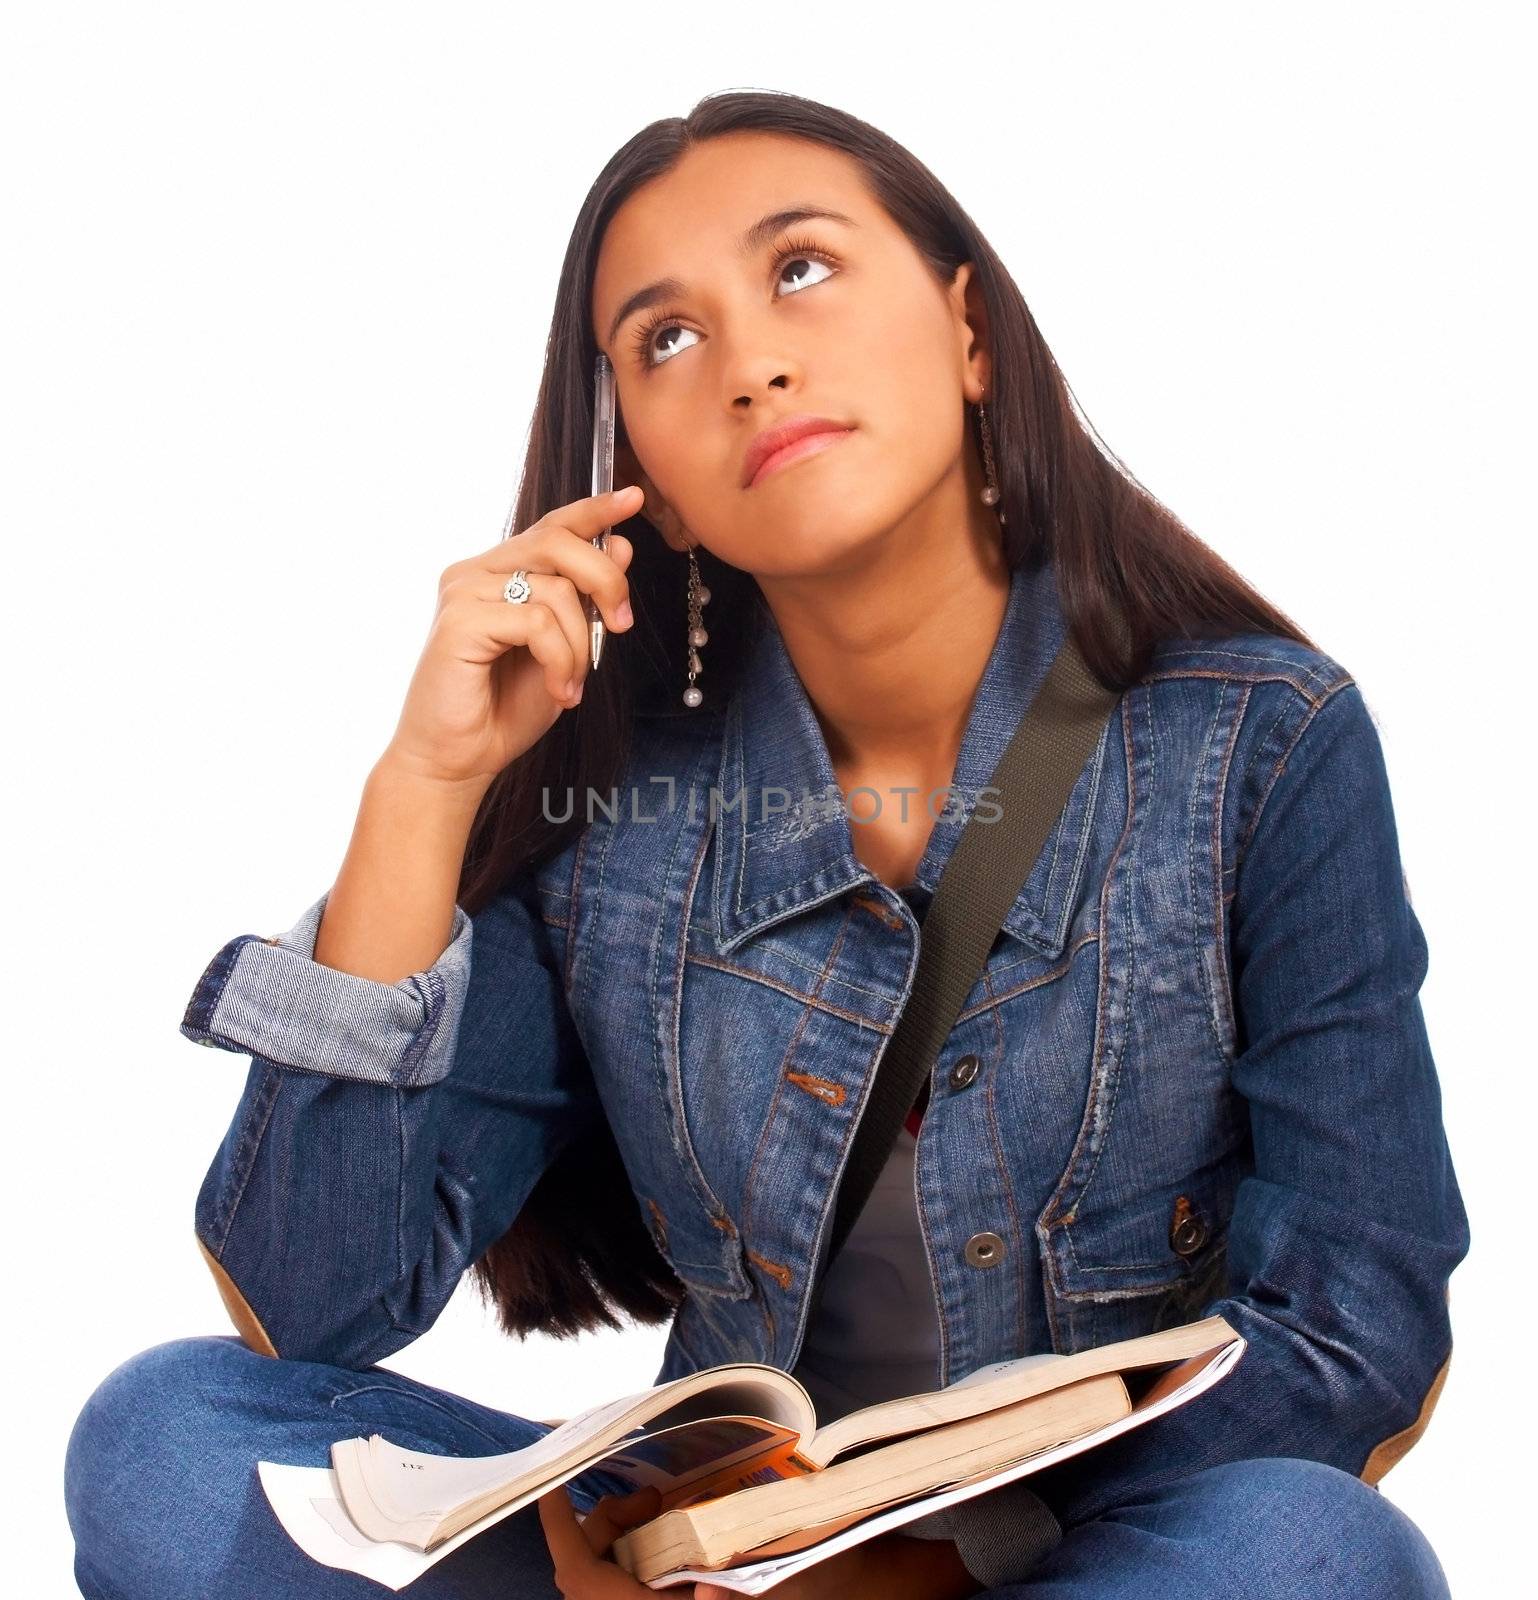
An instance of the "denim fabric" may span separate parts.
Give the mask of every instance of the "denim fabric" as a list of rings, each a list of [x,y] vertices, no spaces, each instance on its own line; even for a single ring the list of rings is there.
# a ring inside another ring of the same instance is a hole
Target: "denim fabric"
[[[375,1429],[412,1448],[459,1456],[519,1448],[545,1431],[545,1425],[510,1416],[382,1369],[358,1371],[302,1360],[264,1358],[230,1335],[175,1339],[134,1356],[106,1377],[75,1423],[66,1454],[66,1505],[76,1540],[75,1580],[87,1600],[360,1600],[388,1592],[368,1579],[313,1563],[288,1539],[268,1507],[252,1464],[259,1459],[306,1466],[324,1465],[332,1438]],[[1024,1582],[988,1588],[990,1600],[1200,1600],[1231,1594],[1250,1600],[1447,1600],[1447,1584],[1422,1534],[1378,1492],[1338,1469],[1310,1461],[1276,1458],[1227,1462],[1130,1497],[1124,1506],[1070,1530]],[[557,1592],[536,1509],[530,1505],[440,1560],[405,1591],[414,1600],[553,1600]],[[580,1510],[614,1485],[591,1473],[567,1485]]]
[[[311,959],[329,891],[285,934],[266,940],[248,934],[231,941],[220,952],[184,1018],[183,1029],[202,1044],[247,1053],[263,1052],[285,1065],[378,1084],[417,1087],[443,1079],[453,1062],[470,969],[471,920],[459,905],[454,910],[450,944],[431,969],[389,986],[317,964]]]
[[[199,981],[181,1030],[202,1043],[252,1053],[244,1091],[195,1202],[196,1232],[252,1305],[280,1355],[365,1367],[396,1351],[432,1325],[468,1264],[510,1225],[529,1188],[585,1114],[600,1115],[543,941],[536,913],[511,892],[474,920],[475,982],[471,982],[471,923],[458,908],[454,938],[430,971],[390,985],[336,973],[311,960],[326,895],[272,946],[251,935],[224,946]],[[316,1071],[317,1024],[331,995],[347,1000],[332,1066]],[[283,1285],[281,1310],[256,1285],[259,1278]],[[316,990],[296,1003],[296,974],[311,973]],[[271,1030],[258,1049],[248,1025],[265,1015]],[[527,1054],[545,1064],[539,1074],[511,1070]]]
[[[1369,1481],[1417,1436],[1452,1348],[1447,1281],[1470,1243],[1419,999],[1428,953],[1403,872],[1381,743],[1360,688],[1328,655],[1267,634],[1166,642],[1120,702],[1013,906],[932,1074],[915,1180],[941,1327],[937,1385],[1009,1356],[1088,1347],[1220,1312],[1249,1343],[1234,1373],[1190,1405],[1041,1475],[1035,1486],[1065,1528],[1160,1491],[1180,1476],[1262,1456],[1315,1461]],[[324,896],[274,942],[243,934],[220,948],[197,984],[181,1027],[186,1037],[251,1057],[244,1091],[196,1200],[196,1228],[283,1357],[361,1371],[430,1328],[468,1265],[502,1234],[561,1145],[599,1116],[615,1129],[641,1215],[687,1287],[658,1379],[737,1359],[794,1367],[850,1136],[915,974],[920,929],[904,899],[859,862],[819,722],[767,608],[757,607],[747,675],[728,705],[641,719],[623,784],[567,848],[508,884],[427,970],[391,986],[332,972],[311,960]],[[1019,570],[966,727],[952,788],[915,876],[931,895],[957,835],[1064,636],[1052,566]],[[975,1265],[965,1246],[980,1231],[1002,1242]],[[950,1078],[968,1054],[981,1070]]]
[[[66,1451],[65,1502],[76,1545],[75,1582],[90,1600],[375,1600],[389,1592],[373,1580],[315,1563],[294,1544],[273,1515],[254,1468],[258,1460],[310,1467],[327,1466],[333,1440],[379,1432],[405,1447],[453,1456],[485,1455],[523,1448],[549,1431],[549,1425],[512,1416],[381,1368],[359,1371],[301,1360],[265,1358],[233,1336],[202,1336],[164,1342],[126,1360],[102,1381],[76,1420]],[[407,1589],[413,1600],[559,1600],[537,1510],[532,1506],[512,1514],[436,1563]],[[582,1512],[604,1493],[625,1487],[605,1473],[590,1471],[565,1486]]]

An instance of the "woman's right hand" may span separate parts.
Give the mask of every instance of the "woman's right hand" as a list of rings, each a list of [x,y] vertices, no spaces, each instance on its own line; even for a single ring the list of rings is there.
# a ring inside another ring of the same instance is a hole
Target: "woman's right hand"
[[[501,770],[531,747],[578,700],[589,669],[589,627],[582,597],[593,598],[608,630],[620,633],[631,625],[625,576],[634,548],[624,536],[611,533],[606,553],[591,542],[606,528],[641,509],[641,490],[633,486],[577,500],[552,510],[527,529],[445,569],[440,579],[436,615],[384,759],[418,776],[454,784],[489,784]],[[508,604],[502,593],[507,580],[519,567],[527,570],[531,594],[524,604]]]

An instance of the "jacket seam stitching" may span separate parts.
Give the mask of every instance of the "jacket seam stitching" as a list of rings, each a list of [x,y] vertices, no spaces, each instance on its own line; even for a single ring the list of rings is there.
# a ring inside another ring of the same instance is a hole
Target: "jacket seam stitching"
[[[564,977],[564,985],[569,1005],[575,1006],[574,986],[577,939],[577,915],[575,909],[578,903],[579,888],[593,830],[588,827],[579,837],[573,854],[571,886],[571,895],[573,907],[572,926],[568,931]],[[599,895],[601,893],[601,873],[600,869]]]
[[[741,1213],[743,1219],[742,1230],[745,1235],[757,1238],[756,1203],[756,1177],[760,1161],[770,1140],[787,1073],[806,1029],[811,1012],[809,1007],[803,1008],[781,1061],[776,1083],[759,1137],[744,1183]],[[829,951],[823,970],[824,979],[832,971],[846,938],[853,912],[853,907],[846,907],[844,918]],[[749,1260],[755,1260],[754,1251],[743,1249]],[[779,1279],[782,1289],[790,1289],[790,1283]]]
[[[1226,1016],[1232,1009],[1227,993],[1219,994],[1217,984],[1227,991],[1231,983],[1224,936],[1223,887],[1225,870],[1222,858],[1222,821],[1230,772],[1239,734],[1254,688],[1247,683],[1242,688],[1233,716],[1229,736],[1217,776],[1211,806],[1210,850],[1214,892],[1212,933],[1214,956],[1213,970],[1209,973],[1208,966],[1197,950],[1197,966],[1203,982],[1209,986],[1208,1016],[1215,1043],[1222,1059],[1230,1059],[1231,1051],[1222,1034],[1218,1012],[1220,1004]]]
[[[793,944],[788,944],[771,933],[761,935],[753,941],[753,949],[773,954],[800,973],[807,974],[806,988],[789,989],[804,1001],[821,987],[826,971],[817,961],[805,959]],[[731,964],[731,958],[708,951],[703,955],[691,952],[689,960],[703,960],[747,978],[756,978],[761,976],[749,967]],[[844,976],[838,980],[840,988],[881,1001],[887,998],[885,991],[859,984]],[[844,916],[844,907],[839,905],[836,891],[815,904],[799,908],[796,914],[798,918],[816,909],[827,907],[830,915],[835,907],[840,917]],[[789,984],[790,980],[766,979],[771,982],[781,982]],[[906,929],[906,923],[898,923],[898,929]],[[716,937],[714,929],[708,930],[712,938]]]
[[[272,1116],[281,1084],[279,1068],[266,1057],[256,1056],[263,1069],[263,1077],[257,1100],[242,1132],[232,1159],[232,1165],[238,1177],[233,1195],[219,1209],[218,1243],[215,1253],[221,1264],[236,1215],[253,1172],[259,1150]]]
[[[997,974],[990,974],[989,993],[971,1009],[961,1011],[958,1016],[958,1023],[995,1011],[1010,999],[1060,979],[1068,973],[1078,952],[1085,944],[1098,941],[1100,936],[1098,930],[1091,930],[1083,934],[1063,952],[1063,958],[1048,969],[1007,989],[995,991],[992,980]]]
[[[1217,1039],[1213,1011],[1215,1003],[1201,949],[1201,923],[1194,914],[1199,903],[1196,843],[1201,819],[1200,802],[1206,790],[1206,780],[1215,740],[1228,696],[1228,684],[1217,692],[1190,787],[1186,818],[1187,890],[1193,914],[1191,930],[1194,962],[1198,982],[1205,994],[1208,1024]],[[1214,794],[1221,794],[1221,772],[1215,775]],[[1229,749],[1234,734],[1230,728]]]
[[[1098,1089],[1099,1059],[1104,1040],[1107,947],[1106,917],[1111,885],[1133,830],[1136,813],[1136,777],[1131,732],[1130,696],[1122,696],[1121,717],[1126,777],[1126,817],[1101,883],[1099,901],[1099,966],[1097,978],[1096,1017],[1089,1089],[1072,1148],[1044,1209],[1044,1219],[1038,1221],[1043,1245],[1047,1246],[1052,1231],[1066,1225],[1072,1254],[1070,1213],[1058,1213],[1065,1192],[1073,1187],[1073,1176],[1093,1118]],[[1060,1282],[1060,1272],[1050,1247],[1045,1249],[1046,1281],[1045,1307],[1054,1347],[1061,1349],[1065,1332],[1059,1316],[1059,1301],[1066,1304],[1069,1298]]]
[[[1306,732],[1326,705],[1343,690],[1351,686],[1355,680],[1348,678],[1336,685],[1317,701],[1310,702],[1310,707],[1285,749],[1276,760],[1262,793],[1236,847],[1235,872],[1241,867],[1251,845],[1267,805],[1284,768]]]
[[[714,830],[708,824],[700,830],[700,838],[682,888],[676,951],[668,968],[669,1017],[665,1024],[666,1049],[654,1018],[652,1030],[652,1059],[668,1100],[669,1132],[677,1157],[689,1166],[684,1183],[694,1193],[707,1219],[730,1214],[702,1167],[688,1124],[687,1099],[683,1092],[682,1039],[683,993],[688,963],[689,930]],[[733,1249],[727,1249],[724,1236],[720,1258],[714,1263],[699,1262],[701,1269],[719,1271],[726,1281],[725,1294],[744,1299],[753,1287],[743,1265],[745,1215]],[[654,995],[663,980],[664,963],[669,961],[659,931],[650,980]],[[682,825],[675,830],[664,872],[664,880],[671,884],[685,830]],[[701,758],[697,753],[690,780],[698,770]],[[662,928],[666,926],[667,914],[664,908]]]
[[[1273,654],[1258,654],[1208,649],[1182,648],[1165,657],[1169,664],[1146,673],[1143,681],[1183,676],[1215,676],[1256,681],[1277,680],[1290,682],[1307,698],[1314,698],[1298,679],[1316,687],[1321,696],[1330,682],[1328,667],[1333,666],[1339,671],[1339,664],[1332,661],[1312,666]],[[1245,672],[1242,666],[1232,666],[1224,670],[1192,667],[1183,670],[1178,663],[1181,658],[1207,658],[1237,663],[1246,662],[1271,663],[1287,671],[1269,672],[1263,668],[1253,672]]]
[[[1250,683],[1281,682],[1294,690],[1312,704],[1316,696],[1295,675],[1283,673],[1247,673],[1235,670],[1225,671],[1214,668],[1190,668],[1153,671],[1146,673],[1141,681],[1147,683],[1172,680],[1202,678],[1215,679],[1227,682],[1246,682]],[[1330,686],[1329,679],[1324,679],[1324,687],[1318,692],[1321,698],[1328,694]],[[1311,672],[1303,675],[1311,681],[1317,675]]]
[[[687,962],[714,970],[767,987],[794,1001],[799,1005],[836,1018],[887,1033],[894,1031],[895,1024],[884,1024],[861,1013],[838,1006],[834,1003],[803,992],[779,980],[713,957],[696,953],[687,956]],[[879,998],[874,991],[862,991],[872,993],[872,998]]]
[[[1130,713],[1123,711],[1123,737],[1127,766],[1127,813],[1121,833],[1102,880],[1100,898],[1100,971],[1097,992],[1094,1057],[1092,1061],[1090,1089],[1083,1115],[1061,1180],[1053,1195],[1054,1205],[1064,1189],[1071,1186],[1071,1179],[1093,1118],[1099,1077],[1100,1053],[1104,1047],[1106,1027],[1105,1004],[1107,985],[1104,968],[1109,940],[1105,939],[1107,910],[1111,885],[1132,832],[1136,815],[1136,792],[1135,765],[1130,726]]]
[[[1080,1186],[1074,1205],[1075,1212],[1089,1192],[1111,1138],[1115,1110],[1124,1078],[1123,1063],[1127,1042],[1124,1028],[1115,1057],[1115,1080],[1112,1086],[1109,1104],[1105,1106],[1100,1145]],[[1129,1016],[1133,1009],[1136,974],[1136,939],[1129,936],[1124,1005]],[[1126,723],[1128,775],[1128,812],[1129,828],[1136,815],[1134,763],[1134,751],[1130,745],[1130,715]],[[1152,696],[1145,693],[1142,697],[1147,730],[1150,768],[1155,757],[1156,747],[1153,725]],[[1076,1268],[1083,1270],[1077,1254],[1074,1230],[1070,1226],[1064,1236]],[[1100,1020],[1103,994],[1097,997],[1097,1042],[1103,1042]],[[1156,791],[1157,783],[1150,769],[1150,794]],[[1108,940],[1100,946],[1102,961],[1110,946]],[[1110,876],[1108,871],[1105,888],[1109,888]],[[1136,920],[1129,914],[1129,925]]]
[[[1000,1064],[988,1076],[985,1111],[995,1158],[1017,1247],[1012,1253],[1015,1257],[1013,1279],[1017,1339],[1023,1339],[1028,1325],[1028,1314],[1025,1269],[1027,1234],[1017,1201],[999,1128],[997,1112],[997,1087],[1005,1052],[1006,1036],[997,1002],[991,1005],[991,1018],[995,1039],[996,1058]],[[992,997],[992,978],[985,966],[982,984]]]

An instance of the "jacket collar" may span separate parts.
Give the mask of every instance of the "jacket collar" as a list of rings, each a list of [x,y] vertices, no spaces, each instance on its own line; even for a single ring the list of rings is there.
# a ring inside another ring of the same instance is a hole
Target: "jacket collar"
[[[771,612],[760,596],[742,677],[725,715],[714,817],[718,836],[713,889],[717,946],[723,954],[779,921],[856,886],[880,881],[854,855],[850,822],[820,725]],[[1066,632],[1051,562],[1013,570],[1005,613],[970,711],[952,782],[957,802],[941,810],[914,876],[928,902],[979,789],[986,786],[1025,709],[1043,682]],[[1105,744],[1104,736],[1002,927],[1041,954],[1055,956],[1065,943],[1072,888],[1080,871]],[[922,796],[909,796],[909,805],[924,805]]]

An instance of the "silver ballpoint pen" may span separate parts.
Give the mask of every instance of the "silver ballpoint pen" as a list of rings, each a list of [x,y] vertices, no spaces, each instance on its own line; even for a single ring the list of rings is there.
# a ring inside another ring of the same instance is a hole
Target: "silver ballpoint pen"
[[[595,371],[591,495],[609,493],[613,486],[615,411],[614,369],[601,349],[597,354]],[[589,618],[591,669],[598,668],[605,637],[605,626],[596,603],[587,595],[585,604]],[[605,528],[593,541],[598,549],[607,552],[609,529]]]

